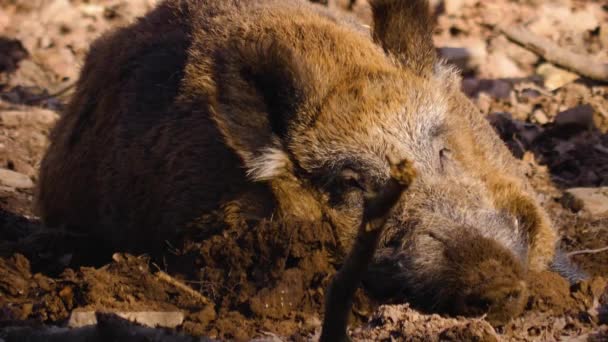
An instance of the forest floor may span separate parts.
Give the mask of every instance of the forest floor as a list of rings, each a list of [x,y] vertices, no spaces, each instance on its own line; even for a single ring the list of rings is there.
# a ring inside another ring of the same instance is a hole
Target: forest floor
[[[58,119],[71,92],[89,44],[104,31],[128,23],[154,6],[154,0],[0,0],[0,340],[46,340],[50,328],[57,340],[91,340],[96,333],[82,321],[94,320],[96,310],[121,316],[136,315],[139,322],[169,327],[161,331],[132,326],[113,315],[98,315],[98,328],[111,326],[113,337],[139,333],[161,340],[186,340],[186,336],[204,336],[215,339],[308,340],[318,337],[324,289],[335,269],[332,251],[334,243],[324,226],[286,226],[276,222],[263,222],[243,233],[242,227],[229,227],[203,239],[195,235],[187,246],[171,251],[161,264],[146,257],[117,253],[103,265],[79,265],[71,256],[83,238],[63,232],[45,233],[33,212],[32,203],[39,162],[47,146],[49,130]],[[551,341],[555,340],[596,341],[608,340],[608,252],[579,252],[608,246],[608,85],[582,77],[551,64],[529,50],[509,40],[497,27],[523,25],[534,35],[548,38],[560,47],[608,64],[608,5],[602,0],[518,1],[445,0],[432,2],[438,18],[434,38],[440,54],[462,71],[462,89],[475,102],[526,169],[527,174],[563,237],[562,246],[592,278],[571,287],[565,280],[550,272],[529,275],[530,295],[525,313],[502,326],[492,326],[481,318],[453,318],[419,312],[405,304],[377,305],[358,292],[351,333],[353,340],[406,340]],[[351,12],[369,24],[370,10],[365,0],[358,0]],[[329,3],[336,10],[346,10],[342,0]]]

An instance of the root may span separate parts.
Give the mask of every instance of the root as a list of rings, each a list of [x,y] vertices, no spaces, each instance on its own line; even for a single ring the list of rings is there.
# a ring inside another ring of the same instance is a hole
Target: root
[[[206,305],[210,304],[210,300],[199,292],[195,290],[164,272],[159,270],[154,274],[158,279],[172,285],[177,288],[187,293],[193,297],[197,299],[202,303]]]
[[[359,285],[376,250],[379,238],[392,209],[400,198],[402,193],[408,188],[415,178],[415,171],[411,163],[407,159],[397,163],[390,161],[391,169],[391,178],[380,192],[366,196],[364,212],[362,222],[359,227],[355,242],[342,267],[334,277],[327,292],[324,319],[320,342],[339,341],[348,341],[347,328],[348,317],[351,310],[354,293]]]
[[[591,254],[595,254],[600,253],[606,251],[608,251],[608,246],[604,247],[595,249],[587,249],[575,251],[570,252],[566,254],[569,257],[576,256],[574,255]]]
[[[565,68],[580,75],[599,81],[608,82],[608,64],[598,62],[584,55],[575,53],[561,47],[549,39],[536,35],[530,31],[522,27],[514,27],[498,26],[499,30],[509,39],[514,42],[535,53],[549,62]]]

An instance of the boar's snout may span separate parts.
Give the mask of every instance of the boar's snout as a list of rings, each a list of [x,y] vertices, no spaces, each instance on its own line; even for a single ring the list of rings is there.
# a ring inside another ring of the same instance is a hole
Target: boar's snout
[[[447,217],[425,220],[426,214],[419,214],[416,223],[408,222],[400,241],[379,250],[364,282],[364,286],[372,296],[384,300],[406,301],[424,311],[442,312],[454,315],[477,316],[485,315],[490,322],[497,324],[505,322],[521,313],[524,309],[527,299],[527,289],[524,281],[525,271],[525,248],[520,246],[516,248],[516,241],[502,241],[497,237],[486,233],[498,230],[513,232],[516,236],[516,223],[501,214],[481,214],[475,216],[479,224],[488,226],[461,225]]]
[[[457,294],[452,308],[446,307],[446,311],[467,316],[480,316],[486,313],[486,319],[493,324],[504,323],[523,312],[527,299],[527,288],[525,283],[522,279],[522,274],[516,266],[503,263],[496,259],[492,258],[480,262],[472,269],[464,271],[463,278],[461,282],[463,291]]]

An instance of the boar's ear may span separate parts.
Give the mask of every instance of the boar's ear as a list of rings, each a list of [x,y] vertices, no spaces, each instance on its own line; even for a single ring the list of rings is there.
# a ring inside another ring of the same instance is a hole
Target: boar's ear
[[[291,163],[285,148],[290,128],[303,118],[304,114],[298,114],[310,97],[314,88],[311,71],[290,47],[281,44],[272,39],[245,39],[232,42],[216,56],[217,73],[216,78],[217,92],[216,105],[212,115],[227,143],[241,158],[249,176],[255,180],[267,180],[278,176],[290,170]]]
[[[372,0],[370,3],[373,15],[373,39],[388,52],[397,57],[404,66],[423,76],[431,75],[437,58],[432,39],[433,22],[429,10],[429,3],[424,0]]]

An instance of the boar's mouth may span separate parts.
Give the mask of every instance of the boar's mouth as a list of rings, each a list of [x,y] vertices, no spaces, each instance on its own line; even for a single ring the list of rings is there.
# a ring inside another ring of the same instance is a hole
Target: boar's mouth
[[[362,285],[371,297],[381,301],[395,303],[408,302],[414,307],[425,312],[436,312],[454,315],[477,316],[484,314],[494,322],[502,322],[523,312],[527,291],[523,280],[525,273],[525,264],[519,255],[501,245],[496,241],[479,235],[468,228],[459,232],[457,236],[449,236],[443,242],[441,257],[437,259],[432,271],[426,266],[421,266],[416,260],[424,250],[414,252],[411,246],[392,246],[378,249]]]

